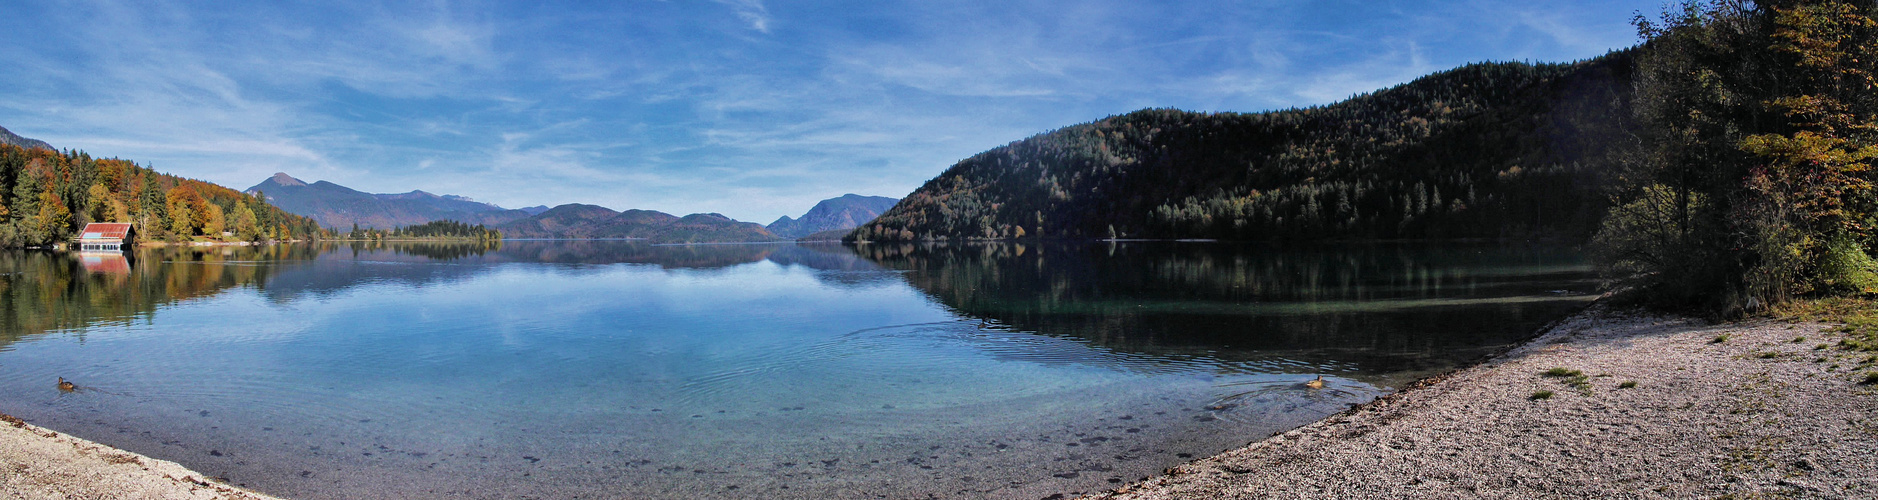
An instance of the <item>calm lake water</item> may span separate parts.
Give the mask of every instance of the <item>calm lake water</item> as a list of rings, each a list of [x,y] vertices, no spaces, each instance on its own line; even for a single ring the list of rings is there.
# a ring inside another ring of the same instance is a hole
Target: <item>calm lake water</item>
[[[818,498],[1039,498],[1102,490],[1314,420],[1503,348],[1589,300],[1596,285],[1580,255],[1557,248],[1465,245],[1366,245],[1294,249],[1174,242],[829,246],[759,245],[659,246],[617,241],[519,242],[489,248],[450,245],[296,246],[143,250],[127,257],[14,251],[0,255],[0,410],[57,430],[188,466],[226,481],[289,497]],[[61,375],[81,385],[73,394],[55,389]],[[1301,385],[1320,373],[1329,385],[1319,391]]]

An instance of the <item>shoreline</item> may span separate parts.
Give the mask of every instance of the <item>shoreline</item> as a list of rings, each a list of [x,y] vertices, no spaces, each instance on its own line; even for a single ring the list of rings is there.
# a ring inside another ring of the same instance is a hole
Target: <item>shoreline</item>
[[[1458,497],[1523,498],[1782,496],[1829,497],[1878,497],[1878,386],[1866,385],[1837,364],[1851,365],[1866,355],[1827,347],[1844,337],[1829,324],[1755,320],[1711,325],[1692,318],[1593,305],[1543,329],[1533,339],[1479,364],[1417,381],[1396,392],[1314,422],[1084,499],[1259,498],[1403,498]],[[1546,375],[1554,367],[1583,374]]]
[[[194,500],[273,500],[277,498],[218,482],[213,478],[186,468],[174,462],[150,458],[30,424],[10,415],[0,414],[0,465],[0,498],[33,499],[98,498],[132,498]]]
[[[1710,325],[1691,318],[1612,308],[1597,302],[1541,329],[1532,339],[1468,367],[1418,380],[1390,394],[1305,425],[1084,498],[1109,499],[1220,498],[1621,497],[1677,497],[1769,494],[1839,497],[1878,496],[1878,386],[1860,384],[1854,373],[1836,368],[1865,356],[1828,347],[1843,336],[1827,324],[1758,320]],[[96,497],[269,499],[273,497],[224,484],[173,462],[158,460],[42,428],[0,413],[0,498]],[[1551,368],[1582,370],[1582,378],[1545,376]]]

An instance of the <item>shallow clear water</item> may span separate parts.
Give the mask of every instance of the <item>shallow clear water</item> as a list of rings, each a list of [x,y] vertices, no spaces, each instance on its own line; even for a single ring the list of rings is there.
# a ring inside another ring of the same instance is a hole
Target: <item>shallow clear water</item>
[[[1508,345],[1587,300],[1593,285],[1580,258],[1566,250],[1465,245],[1381,245],[1279,249],[1198,243],[1011,244],[836,247],[776,245],[667,246],[589,242],[510,242],[495,248],[437,245],[329,246],[146,250],[128,258],[37,252],[0,252],[0,410],[44,426],[185,465],[263,491],[299,498],[414,497],[1043,497],[1104,489],[1325,416]],[[80,391],[62,394],[53,383],[60,375],[80,384]],[[1330,383],[1321,391],[1301,386],[1318,373]]]

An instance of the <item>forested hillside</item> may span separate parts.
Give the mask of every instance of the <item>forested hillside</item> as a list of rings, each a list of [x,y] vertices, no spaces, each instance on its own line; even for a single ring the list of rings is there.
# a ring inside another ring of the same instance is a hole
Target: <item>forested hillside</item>
[[[302,239],[319,235],[320,229],[313,220],[284,212],[256,198],[219,185],[155,172],[127,160],[95,159],[80,151],[57,152],[47,149],[0,145],[0,246],[10,247],[44,245],[69,239],[88,222],[134,222],[143,239],[187,239],[199,236],[222,238],[225,231],[237,240]]]
[[[1878,164],[1878,2],[1828,0],[1768,0],[1757,2],[1680,1],[1656,19],[1636,18],[1643,46],[1575,64],[1478,63],[1328,106],[1253,114],[1145,110],[1035,136],[962,160],[873,222],[848,235],[849,240],[1058,237],[1325,239],[1557,236],[1589,244],[1606,273],[1657,304],[1701,307],[1732,316],[1803,297],[1878,296]]]
[[[1595,230],[1606,206],[1600,188],[1615,148],[1629,137],[1632,54],[1621,52],[1574,64],[1485,63],[1466,66],[1328,106],[1260,113],[1199,113],[1161,109],[1144,110],[1042,134],[963,159],[849,238],[864,240],[1054,237],[1071,238],[1135,237],[1253,239],[1351,239],[1559,235],[1583,239]]]

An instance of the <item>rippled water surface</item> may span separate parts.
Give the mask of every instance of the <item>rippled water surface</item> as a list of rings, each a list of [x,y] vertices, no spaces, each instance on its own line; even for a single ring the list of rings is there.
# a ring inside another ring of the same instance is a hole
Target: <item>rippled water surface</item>
[[[1279,249],[1206,243],[979,244],[830,247],[779,245],[652,246],[633,242],[522,242],[490,247],[436,245],[298,246],[149,250],[126,256],[13,251],[0,255],[0,411],[85,438],[180,463],[236,484],[297,498],[419,497],[748,498],[979,497],[1036,498],[1101,490],[1313,420],[1502,348],[1586,301],[1593,284],[1578,255],[1557,249],[1458,245],[1358,246]],[[1329,385],[1320,391],[1301,385],[1321,373]],[[60,376],[79,383],[76,393],[56,390]]]

